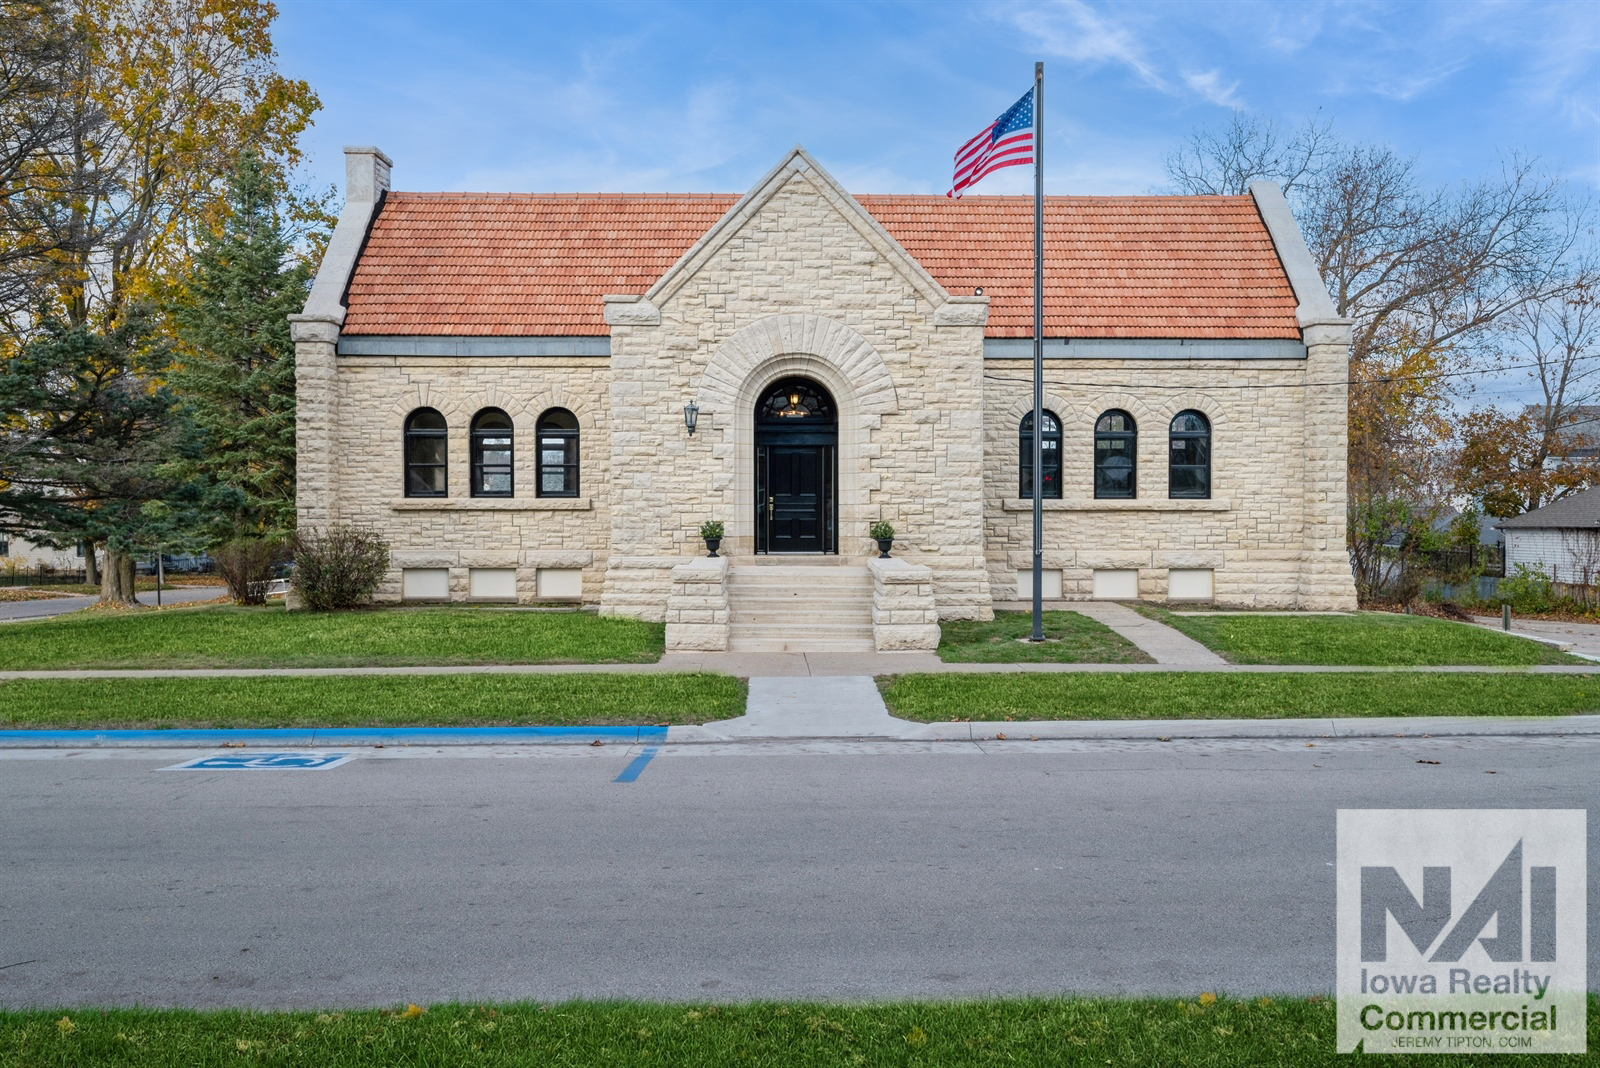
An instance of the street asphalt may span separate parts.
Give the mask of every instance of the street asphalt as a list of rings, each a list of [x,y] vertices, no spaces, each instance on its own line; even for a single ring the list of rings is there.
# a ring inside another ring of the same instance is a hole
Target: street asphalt
[[[367,749],[324,771],[161,771],[202,754],[192,750],[2,751],[0,762],[0,1005],[361,1006],[464,999],[611,997],[713,1001],[790,997],[861,999],[1075,992],[1313,993],[1333,988],[1335,812],[1340,807],[1589,807],[1600,781],[1600,737],[942,742],[758,741],[663,745],[655,755],[624,745]],[[1600,923],[1589,923],[1589,985],[1600,989]],[[1600,885],[1592,842],[1589,885]]]
[[[98,598],[91,595],[73,595],[26,601],[0,602],[0,622],[48,618],[82,610],[94,604]],[[161,591],[160,599],[162,606],[215,599],[226,591],[220,587],[183,587]],[[139,603],[153,607],[157,605],[157,592],[152,590],[136,593]]]

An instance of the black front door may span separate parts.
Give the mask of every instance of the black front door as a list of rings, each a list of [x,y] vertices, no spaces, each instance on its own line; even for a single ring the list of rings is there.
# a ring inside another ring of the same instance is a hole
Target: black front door
[[[835,497],[838,430],[832,399],[820,385],[805,378],[788,378],[771,385],[757,406],[755,424],[756,448],[756,552],[761,553],[837,553]]]
[[[758,518],[759,550],[771,553],[823,553],[831,550],[832,445],[767,445],[758,447],[758,500],[764,514]]]

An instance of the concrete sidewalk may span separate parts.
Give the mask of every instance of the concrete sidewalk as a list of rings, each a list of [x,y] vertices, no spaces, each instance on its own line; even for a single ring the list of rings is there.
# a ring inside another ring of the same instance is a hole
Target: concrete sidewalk
[[[1075,602],[1071,610],[1103,624],[1141,649],[1161,665],[1211,666],[1226,665],[1227,661],[1209,648],[1171,627],[1142,615],[1124,605],[1108,601]]]
[[[632,674],[710,672],[739,677],[802,677],[885,676],[909,673],[1092,673],[1341,674],[1525,674],[1588,675],[1600,673],[1600,665],[1542,665],[1511,667],[1465,665],[1415,666],[1212,664],[946,663],[931,654],[901,653],[826,654],[704,653],[700,654],[667,654],[659,662],[642,664],[546,664],[397,666],[383,667],[160,669],[81,669],[0,671],[0,681],[31,679],[91,680],[95,679],[390,676],[429,676],[495,674],[577,674],[610,673]]]

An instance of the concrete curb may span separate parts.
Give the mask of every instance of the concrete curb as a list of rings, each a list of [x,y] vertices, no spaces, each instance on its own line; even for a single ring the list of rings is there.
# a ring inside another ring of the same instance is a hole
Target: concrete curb
[[[1489,736],[1494,737],[1563,737],[1600,735],[1600,714],[1563,717],[1442,717],[1331,719],[964,722],[927,724],[895,719],[892,735],[726,735],[713,725],[648,726],[414,728],[320,728],[173,730],[0,731],[0,748],[198,748],[282,746],[335,747],[490,745],[693,744],[730,744],[801,740],[951,742],[1017,741],[1054,739],[1122,741],[1394,738]]]
[[[211,748],[240,746],[359,747],[418,745],[635,744],[664,742],[669,729],[657,726],[534,726],[528,727],[281,728],[133,730],[0,730],[0,748],[82,748],[127,747],[159,748],[180,747]]]
[[[1008,741],[1033,739],[1133,740],[1324,738],[1334,739],[1365,738],[1483,736],[1506,737],[1600,735],[1600,715],[1579,715],[1564,717],[1407,717],[1316,719],[1205,720],[973,722],[925,724],[901,737],[911,740],[994,740],[1000,734]]]

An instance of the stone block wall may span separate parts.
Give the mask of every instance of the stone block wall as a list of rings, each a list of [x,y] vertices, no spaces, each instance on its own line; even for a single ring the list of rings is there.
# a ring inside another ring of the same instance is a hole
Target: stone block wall
[[[598,603],[607,563],[611,496],[607,361],[602,357],[446,357],[330,356],[299,344],[302,378],[318,374],[317,386],[331,378],[334,415],[322,450],[305,428],[322,406],[313,406],[301,423],[301,524],[338,522],[375,528],[390,541],[394,567],[377,594],[380,601],[399,601],[403,568],[449,567],[451,600],[470,600],[469,575],[472,568],[516,568],[518,602],[537,602],[539,569],[583,569],[582,602]],[[579,498],[542,498],[535,496],[535,425],[540,413],[554,406],[573,411],[580,423]],[[475,413],[490,406],[506,410],[514,425],[514,495],[510,498],[475,498],[470,495],[470,424]],[[437,408],[447,419],[447,497],[406,498],[403,485],[403,435],[406,416],[419,407]],[[304,472],[309,464],[332,492],[307,491]]]
[[[1212,569],[1216,602],[1243,606],[1320,609],[1354,608],[1354,591],[1344,547],[1344,397],[1324,391],[1309,398],[1306,383],[1340,378],[1343,347],[1313,345],[1310,360],[1210,360],[1206,361],[1058,360],[1046,364],[1046,405],[1063,423],[1063,497],[1045,502],[1044,568],[1061,570],[1064,598],[1089,598],[1096,569],[1136,569],[1141,598],[1166,600],[1169,569]],[[1031,362],[989,359],[986,387],[986,516],[989,574],[995,600],[1017,597],[1016,571],[1032,567],[1032,501],[1019,498],[1019,422],[1032,405]],[[1209,501],[1168,499],[1168,427],[1174,415],[1189,408],[1204,413],[1212,427],[1212,492]],[[1135,500],[1093,499],[1093,430],[1099,414],[1118,407],[1132,414],[1138,430]]]

